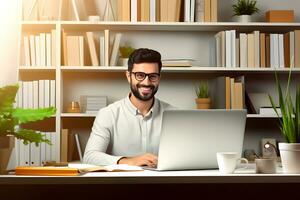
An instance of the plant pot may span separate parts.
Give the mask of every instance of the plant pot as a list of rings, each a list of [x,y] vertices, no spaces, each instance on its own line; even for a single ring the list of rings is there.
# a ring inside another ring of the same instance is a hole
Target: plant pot
[[[251,22],[252,20],[251,19],[251,15],[239,15],[241,16],[236,16],[235,19],[236,22],[245,23]]]
[[[300,172],[300,143],[279,143],[279,149],[281,157],[282,165],[283,169],[283,173],[292,174],[292,173],[299,174]]]
[[[209,98],[199,98],[195,99],[197,107],[197,109],[210,109],[211,107],[211,99]]]
[[[0,174],[7,174],[7,167],[11,154],[12,151],[14,147],[15,142],[14,137],[15,136],[0,136]]]
[[[128,59],[130,58],[119,58],[119,66],[127,66],[128,64]]]

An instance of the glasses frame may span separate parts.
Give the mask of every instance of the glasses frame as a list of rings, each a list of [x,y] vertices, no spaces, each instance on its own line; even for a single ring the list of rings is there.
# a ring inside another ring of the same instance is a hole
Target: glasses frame
[[[160,73],[151,73],[137,72],[130,72],[130,74],[134,74],[135,79],[140,82],[144,81],[146,78],[147,77],[149,78],[147,79],[151,82],[157,82],[160,78]],[[136,74],[139,73],[140,73],[145,75],[143,79],[138,79]],[[151,75],[157,76],[158,77],[157,80],[151,80]]]

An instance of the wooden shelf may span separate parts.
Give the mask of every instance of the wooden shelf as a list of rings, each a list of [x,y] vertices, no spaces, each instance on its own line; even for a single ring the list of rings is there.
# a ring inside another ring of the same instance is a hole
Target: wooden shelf
[[[96,117],[96,112],[95,114],[85,113],[61,113],[61,117]]]
[[[130,30],[139,31],[200,31],[213,32],[232,29],[236,29],[240,31],[249,31],[258,30],[270,32],[278,32],[295,30],[300,28],[300,23],[278,23],[256,22],[249,23],[227,22],[127,22],[111,21],[113,22],[105,21],[96,22],[82,21],[22,21],[23,27],[33,27],[31,26],[44,27],[50,26],[60,25],[64,28],[70,30],[90,31],[94,31],[107,29],[120,31],[122,30],[126,31]]]
[[[19,69],[21,71],[55,71],[56,69],[56,67],[54,66],[20,66]]]
[[[259,114],[247,114],[247,118],[259,118],[257,119],[264,118],[279,118],[275,115],[267,115],[263,114],[265,115]]]
[[[290,68],[275,69],[269,68],[235,68],[213,67],[201,67],[196,66],[192,67],[164,67],[162,68],[162,72],[167,72],[176,73],[187,72],[185,73],[204,72],[208,73],[221,72],[233,72],[252,73],[273,73],[276,71],[280,73],[287,73],[290,71]],[[125,72],[127,69],[127,67],[121,66],[101,66],[97,67],[93,66],[63,66],[62,65],[61,70],[67,72]],[[300,73],[300,68],[292,68],[291,71],[294,73]]]
[[[215,32],[219,31],[232,29],[236,29],[240,31],[249,31],[258,30],[270,32],[276,32],[289,31],[294,30],[300,28],[300,23],[272,23],[260,22],[248,23],[226,22],[101,22],[93,23],[86,21],[81,21],[77,22],[71,21],[63,21],[59,23],[61,23],[62,27],[71,30],[79,30],[83,31],[87,30],[92,31],[108,29],[113,30],[122,31],[120,30],[149,31],[198,31]]]

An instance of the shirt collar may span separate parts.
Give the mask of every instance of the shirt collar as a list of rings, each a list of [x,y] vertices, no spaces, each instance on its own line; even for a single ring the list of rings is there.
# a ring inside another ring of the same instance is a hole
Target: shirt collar
[[[129,110],[133,115],[139,115],[140,113],[138,109],[133,105],[130,99],[130,97],[131,93],[129,93],[125,99],[125,104]],[[153,111],[155,114],[158,110],[158,103],[156,98],[154,98],[154,102],[151,108],[145,117],[152,116]]]

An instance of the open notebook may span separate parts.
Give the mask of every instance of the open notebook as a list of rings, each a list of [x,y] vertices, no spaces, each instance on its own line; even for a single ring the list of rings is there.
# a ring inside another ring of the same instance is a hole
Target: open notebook
[[[68,167],[64,167],[44,166],[46,167],[38,166],[20,166],[16,167],[15,172],[16,175],[35,175],[56,176],[76,176],[84,173],[91,172],[117,172],[138,171],[144,171],[141,167],[126,165],[125,164],[119,165],[97,166],[95,165],[81,164],[69,164]]]

